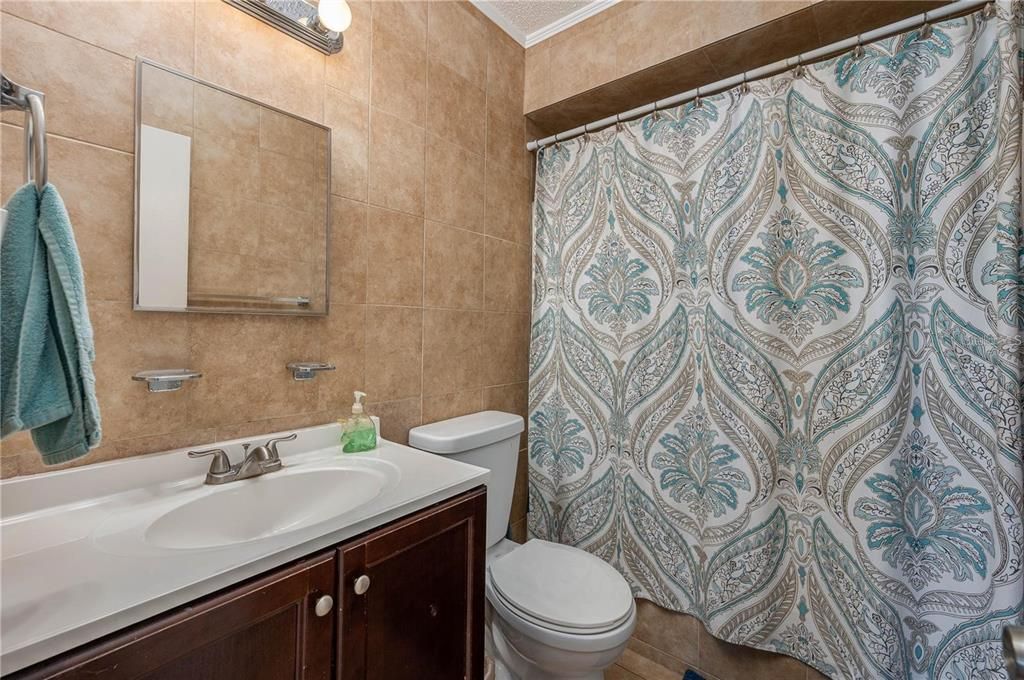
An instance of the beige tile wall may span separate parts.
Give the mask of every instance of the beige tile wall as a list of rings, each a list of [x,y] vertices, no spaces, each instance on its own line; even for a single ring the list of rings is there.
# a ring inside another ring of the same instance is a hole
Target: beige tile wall
[[[352,389],[364,388],[388,438],[404,442],[410,426],[486,408],[525,413],[529,319],[529,258],[531,159],[524,149],[524,50],[468,4],[449,2],[352,2],[354,19],[341,54],[327,57],[217,0],[101,2],[4,0],[0,14],[3,68],[14,80],[47,92],[51,178],[67,202],[83,257],[97,348],[96,373],[104,426],[104,443],[78,464],[331,421],[348,412]],[[134,57],[141,55],[327,125],[332,129],[331,313],[325,319],[132,312]],[[129,376],[140,369],[189,365],[206,377],[174,393],[150,394]],[[7,197],[21,181],[21,115],[4,114],[2,132],[2,192]],[[4,476],[39,472],[42,466],[26,435],[5,440],[0,457]],[[309,382],[294,382],[284,365],[293,360],[331,360],[339,369]],[[520,486],[514,510],[515,530],[522,535],[526,491]]]
[[[821,680],[826,676],[790,657],[723,642],[709,634],[700,621],[694,617],[665,610],[648,601],[638,600],[638,624],[626,651],[616,664],[606,675],[606,680],[677,680],[689,669],[693,669],[708,680],[739,680],[749,678],[760,680]]]
[[[675,57],[698,49],[726,37],[810,6],[815,0],[676,0],[668,2],[627,0],[527,49],[524,112],[530,112]]]

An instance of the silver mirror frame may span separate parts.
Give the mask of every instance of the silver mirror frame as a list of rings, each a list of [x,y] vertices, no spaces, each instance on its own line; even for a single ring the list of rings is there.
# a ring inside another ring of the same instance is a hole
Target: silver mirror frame
[[[331,198],[332,176],[332,131],[330,127],[228,89],[173,68],[142,57],[136,57],[135,69],[136,73],[134,110],[134,178],[133,199],[134,211],[133,272],[133,311],[140,311],[261,315],[323,317],[328,315],[330,307],[330,254],[332,202]],[[142,112],[142,90],[143,66],[153,67],[252,103],[267,109],[290,117],[324,130],[327,134],[325,159],[326,167],[326,196],[324,216],[325,224],[324,254],[325,262],[323,311],[301,309],[301,305],[293,309],[270,309],[221,307],[209,306],[174,309],[146,307],[139,303],[140,223],[140,164]]]

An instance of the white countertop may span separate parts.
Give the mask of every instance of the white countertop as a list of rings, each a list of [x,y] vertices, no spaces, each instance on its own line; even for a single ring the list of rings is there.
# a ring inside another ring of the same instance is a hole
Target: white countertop
[[[110,537],[138,530],[132,518],[152,517],[153,509],[185,494],[200,495],[212,487],[202,487],[209,459],[188,459],[183,449],[0,482],[0,673],[11,673],[75,647],[347,539],[485,483],[490,474],[484,469],[382,440],[373,452],[343,455],[337,445],[340,427],[329,425],[300,430],[298,440],[279,445],[284,468],[315,467],[342,458],[348,463],[397,469],[398,481],[361,507],[306,528],[229,546],[195,550],[142,547]],[[228,450],[235,462],[241,459],[241,442],[262,442],[272,434],[215,444]],[[260,478],[225,485],[250,483]]]

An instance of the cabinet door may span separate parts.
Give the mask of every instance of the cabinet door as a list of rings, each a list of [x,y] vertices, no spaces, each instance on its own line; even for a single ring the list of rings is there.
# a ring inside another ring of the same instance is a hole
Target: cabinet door
[[[486,522],[485,495],[481,488],[386,527],[341,548],[340,592],[342,599],[338,665],[341,680],[481,680],[483,676],[483,646],[484,608],[483,589]]]
[[[336,600],[336,565],[333,551],[254,580],[120,633],[78,652],[72,652],[17,675],[18,680],[39,679],[146,680],[330,680],[332,673],[335,607],[320,617],[315,611],[317,601],[327,594]]]

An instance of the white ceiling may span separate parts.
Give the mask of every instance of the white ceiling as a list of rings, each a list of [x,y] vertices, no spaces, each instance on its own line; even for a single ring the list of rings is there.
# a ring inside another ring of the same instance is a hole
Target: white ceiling
[[[619,0],[470,0],[474,5],[522,45],[529,47],[615,4]]]

